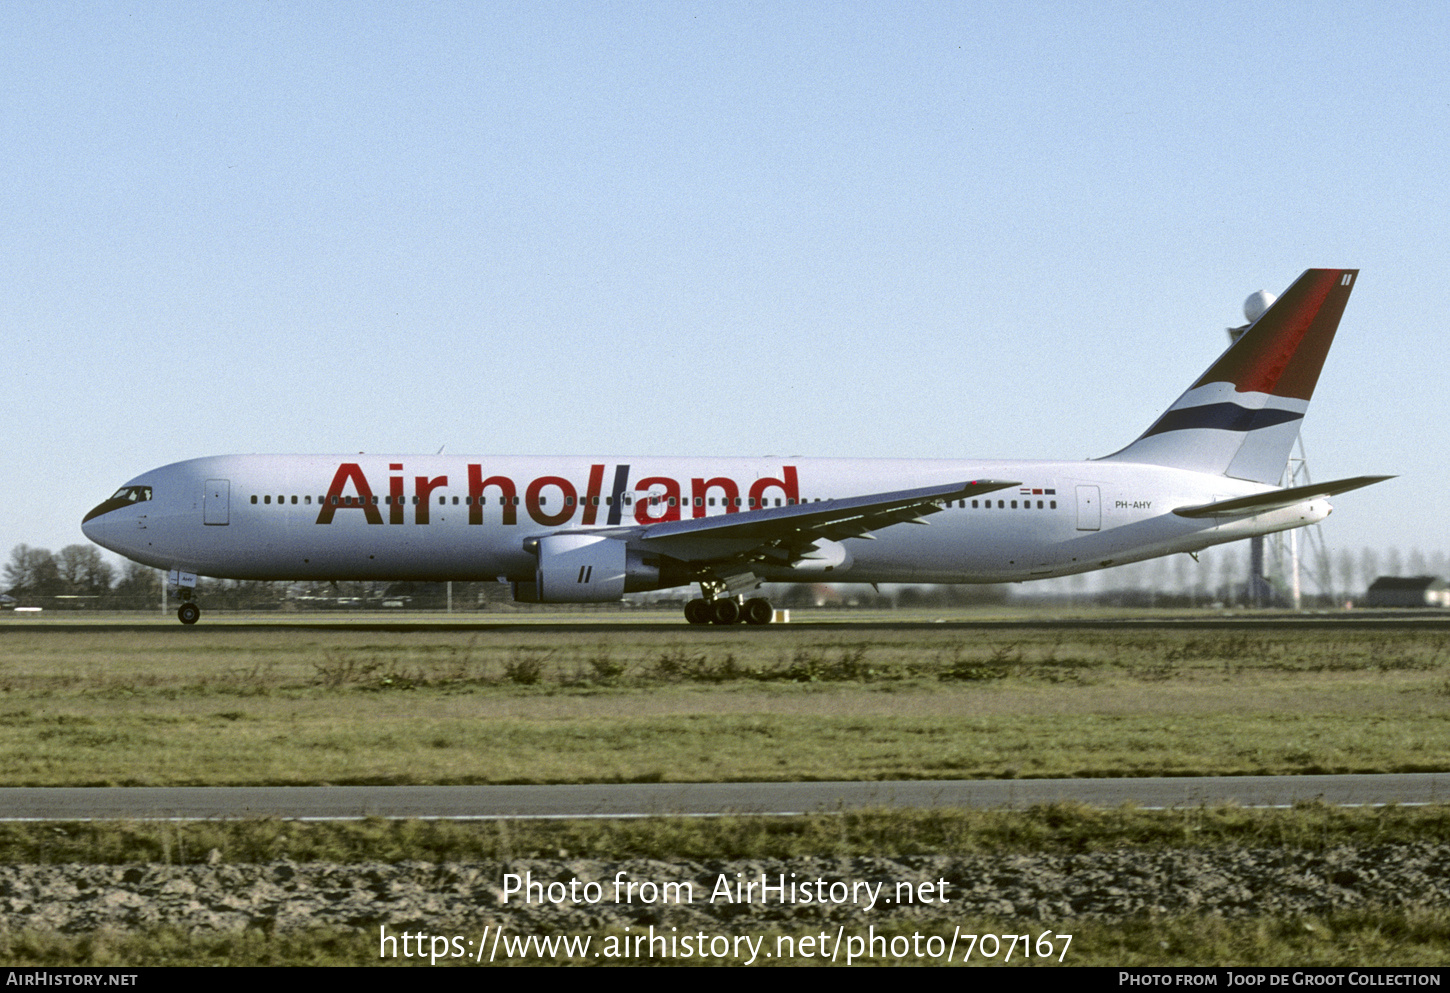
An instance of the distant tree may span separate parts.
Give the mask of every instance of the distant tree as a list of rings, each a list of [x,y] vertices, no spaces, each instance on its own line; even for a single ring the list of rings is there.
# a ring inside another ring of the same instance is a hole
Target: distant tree
[[[816,606],[815,592],[810,584],[801,583],[785,586],[775,601],[780,607],[787,609],[804,609]]]
[[[1408,554],[1407,565],[1408,574],[1416,576],[1430,574],[1428,559],[1417,547]]]
[[[1167,593],[1170,582],[1170,573],[1171,565],[1165,557],[1160,557],[1150,560],[1146,573],[1147,589],[1150,595],[1150,604],[1156,604],[1158,597]]]
[[[161,597],[162,579],[161,574],[158,570],[133,562],[128,561],[123,568],[122,576],[113,588],[112,599],[114,606],[121,609],[144,609],[158,606]]]
[[[63,585],[55,557],[50,551],[21,544],[12,549],[11,558],[4,568],[4,580],[7,588],[13,593],[24,594],[34,597],[55,595],[63,591]]]
[[[1357,567],[1354,553],[1347,549],[1343,549],[1334,555],[1338,585],[1338,592],[1340,600],[1353,599],[1358,595],[1355,581],[1357,573]]]
[[[1361,549],[1360,556],[1360,582],[1357,589],[1361,591],[1367,590],[1370,584],[1381,575],[1379,554],[1373,549],[1366,547]]]
[[[1223,546],[1218,552],[1219,556],[1218,568],[1219,576],[1217,591],[1218,598],[1226,604],[1236,604],[1242,601],[1247,586],[1248,570],[1248,557],[1243,553],[1247,548],[1246,543],[1241,550],[1240,543]]]
[[[898,604],[902,609],[919,608],[929,606],[933,603],[932,591],[929,587],[907,586],[900,589],[897,599]]]
[[[1205,549],[1199,553],[1199,558],[1190,574],[1191,590],[1191,596],[1195,606],[1203,606],[1207,604],[1213,599],[1210,590],[1217,549]]]
[[[1383,569],[1385,575],[1396,576],[1400,576],[1404,575],[1404,569],[1401,555],[1398,548],[1392,547],[1385,553]]]
[[[1172,575],[1172,585],[1174,592],[1191,600],[1190,570],[1193,560],[1186,554],[1173,555],[1169,561]]]
[[[98,549],[89,545],[74,544],[64,547],[55,558],[58,574],[68,593],[83,596],[102,596],[110,591],[114,575],[113,567],[103,559]]]
[[[268,581],[204,579],[199,579],[195,596],[205,608],[221,610],[273,610],[279,607],[286,591],[286,583]]]

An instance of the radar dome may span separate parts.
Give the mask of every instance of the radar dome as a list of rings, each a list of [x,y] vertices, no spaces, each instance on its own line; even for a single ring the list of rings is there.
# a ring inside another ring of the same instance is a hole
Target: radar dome
[[[1263,289],[1250,295],[1243,304],[1244,315],[1250,324],[1254,323],[1275,301],[1276,297]]]

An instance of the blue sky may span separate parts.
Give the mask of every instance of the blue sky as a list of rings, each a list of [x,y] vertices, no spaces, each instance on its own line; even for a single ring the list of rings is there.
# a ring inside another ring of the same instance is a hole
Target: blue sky
[[[79,517],[131,476],[161,463],[226,452],[590,453],[1072,458],[1106,455],[1132,440],[1217,356],[1250,291],[1280,292],[1308,266],[1362,269],[1304,429],[1315,478],[1396,472],[1400,479],[1339,498],[1324,532],[1330,547],[1445,548],[1445,526],[1434,512],[1450,483],[1445,407],[1450,135],[1449,10],[1444,4],[1148,3],[15,3],[0,7],[0,115],[8,149],[0,164],[0,319],[5,327],[0,387],[11,512],[0,523],[0,558],[19,542],[55,549],[80,541]]]

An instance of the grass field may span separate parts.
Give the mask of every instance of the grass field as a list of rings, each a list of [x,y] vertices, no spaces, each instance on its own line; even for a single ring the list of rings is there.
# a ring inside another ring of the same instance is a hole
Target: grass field
[[[1450,634],[1423,631],[979,629],[950,626],[728,629],[517,627],[396,631],[206,625],[187,630],[173,624],[102,632],[82,624],[0,631],[0,785],[398,784],[1113,776],[1435,771],[1450,768]]]
[[[576,614],[550,619],[549,626],[433,627],[402,631],[218,623],[183,630],[170,619],[124,631],[65,621],[0,630],[0,785],[677,781],[1420,771],[1450,768],[1450,635],[1430,630],[981,629],[948,625],[795,625],[754,630],[684,629],[674,616]],[[1232,845],[1317,846],[1444,838],[1446,810],[1342,811],[1312,806],[1289,811],[1198,810],[1154,812],[1055,807],[1022,812],[884,812],[812,817],[472,825],[415,822],[56,825],[6,826],[0,833],[0,860],[10,863],[507,859],[565,853],[664,860]],[[1450,952],[1450,912],[1364,909],[1311,919],[1178,917],[1119,922],[1074,921],[1073,965],[1249,964],[1436,965]],[[361,964],[378,960],[373,936],[343,931],[187,935],[165,929],[69,937],[25,931],[0,935],[0,962],[8,964]],[[941,921],[1001,933],[1066,922]]]

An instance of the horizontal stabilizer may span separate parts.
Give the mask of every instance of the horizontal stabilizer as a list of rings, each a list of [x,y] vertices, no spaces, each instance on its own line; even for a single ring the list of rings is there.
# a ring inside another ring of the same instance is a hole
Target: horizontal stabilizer
[[[1395,477],[1391,476],[1361,476],[1276,490],[1260,494],[1210,503],[1176,508],[1172,513],[1187,518],[1205,518],[1223,516],[1240,516],[1262,513],[1295,505],[1317,498],[1335,495],[1377,483]]]

